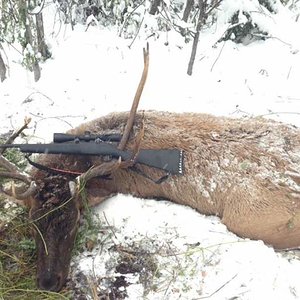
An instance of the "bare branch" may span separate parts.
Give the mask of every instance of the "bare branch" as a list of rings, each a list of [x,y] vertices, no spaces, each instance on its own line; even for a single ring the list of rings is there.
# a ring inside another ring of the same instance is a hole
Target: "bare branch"
[[[24,125],[12,134],[7,140],[4,144],[12,144],[17,137],[26,129],[27,129],[30,122],[31,122],[31,118],[27,118],[27,116],[24,120]],[[0,149],[0,155],[4,153],[6,149],[5,148],[1,148],[3,149]]]

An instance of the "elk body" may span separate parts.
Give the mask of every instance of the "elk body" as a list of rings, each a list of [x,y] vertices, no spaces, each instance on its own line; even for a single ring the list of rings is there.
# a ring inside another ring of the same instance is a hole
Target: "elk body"
[[[131,194],[138,197],[167,199],[176,203],[189,206],[204,214],[219,216],[228,229],[242,237],[261,240],[277,248],[292,248],[300,246],[300,130],[295,127],[260,118],[242,119],[230,119],[203,114],[187,113],[180,114],[154,111],[149,111],[137,114],[126,149],[134,149],[142,130],[144,135],[139,142],[140,149],[166,149],[175,148],[184,150],[184,174],[171,176],[159,185],[148,178],[157,179],[164,175],[164,171],[143,165],[138,166],[147,177],[130,169],[121,167],[118,161],[105,159],[95,156],[57,155],[39,155],[38,162],[52,168],[88,174],[91,166],[97,166],[102,171],[96,175],[109,175],[110,178],[87,176],[84,183],[85,194],[90,205],[96,204],[117,193]],[[65,282],[68,272],[71,254],[83,200],[80,186],[72,184],[75,175],[54,175],[44,171],[33,169],[30,175],[36,186],[33,196],[26,200],[30,208],[30,216],[41,233],[35,234],[38,256],[37,270],[38,284],[40,288],[59,291]],[[82,125],[68,132],[78,136],[88,130],[93,134],[122,133],[130,113],[114,113]]]

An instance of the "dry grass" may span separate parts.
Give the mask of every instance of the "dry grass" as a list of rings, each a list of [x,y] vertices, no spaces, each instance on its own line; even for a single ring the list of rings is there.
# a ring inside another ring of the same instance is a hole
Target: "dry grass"
[[[11,206],[0,198],[0,217],[1,215],[0,224],[0,299],[10,300],[9,299],[19,300],[30,299],[41,299],[45,300],[50,299],[70,299],[70,291],[64,291],[60,294],[51,292],[40,291],[36,289],[35,274],[36,257],[35,252],[35,245],[30,233],[31,229],[27,218],[28,212],[24,209]]]

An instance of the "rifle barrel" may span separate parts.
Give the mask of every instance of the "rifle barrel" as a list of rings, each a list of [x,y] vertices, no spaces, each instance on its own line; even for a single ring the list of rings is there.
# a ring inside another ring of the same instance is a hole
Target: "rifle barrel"
[[[19,148],[25,144],[0,144],[0,148],[6,149],[11,148],[17,148],[21,149]]]

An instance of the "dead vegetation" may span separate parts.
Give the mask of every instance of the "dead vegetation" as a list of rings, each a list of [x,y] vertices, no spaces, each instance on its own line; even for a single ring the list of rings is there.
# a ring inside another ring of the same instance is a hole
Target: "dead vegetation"
[[[25,209],[11,205],[10,203],[1,198],[0,205],[0,213],[1,217],[0,222],[0,299],[8,300],[12,299],[16,300],[20,299],[41,299],[45,300],[64,299],[69,299],[68,296],[69,292],[65,291],[60,294],[49,292],[36,290],[35,273],[35,263],[36,259],[34,242],[31,237],[30,226],[27,221],[27,216],[28,212]]]

